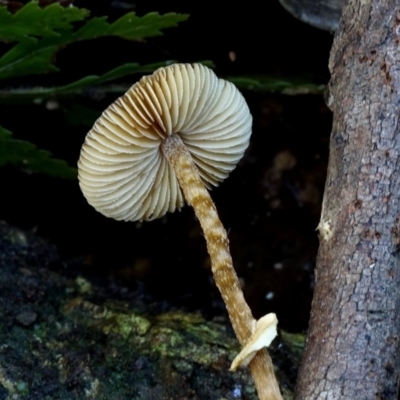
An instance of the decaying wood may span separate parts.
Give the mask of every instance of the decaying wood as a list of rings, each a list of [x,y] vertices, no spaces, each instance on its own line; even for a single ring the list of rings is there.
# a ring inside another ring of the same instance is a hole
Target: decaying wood
[[[307,345],[298,383],[296,399],[397,399],[400,370],[399,344],[400,322],[400,198],[400,133],[399,129],[400,99],[400,3],[394,0],[348,0],[345,6],[339,30],[335,38],[329,65],[331,73],[329,104],[335,114],[330,143],[330,156],[321,221],[319,226],[320,242],[316,274],[317,278]]]
[[[147,400],[184,399],[229,399],[256,400],[258,396],[247,368],[231,373],[228,366],[239,350],[239,345],[228,327],[220,323],[204,320],[199,313],[189,313],[166,307],[166,303],[152,301],[141,289],[135,290],[126,288],[111,280],[92,282],[81,275],[86,268],[81,265],[70,266],[62,264],[55,248],[42,239],[0,221],[0,400],[42,400],[49,399],[72,400],[80,399]],[[283,334],[278,349],[272,350],[278,365],[277,371],[283,390],[285,400],[291,399],[295,370],[302,348],[302,336]]]

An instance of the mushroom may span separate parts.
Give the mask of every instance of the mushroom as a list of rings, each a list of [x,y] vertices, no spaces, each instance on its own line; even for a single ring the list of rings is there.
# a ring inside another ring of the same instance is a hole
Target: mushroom
[[[105,110],[89,132],[82,147],[78,165],[80,186],[88,202],[98,211],[108,217],[126,221],[149,220],[162,217],[166,213],[182,207],[185,199],[192,206],[204,232],[211,261],[213,275],[227,308],[233,327],[241,345],[251,349],[251,354],[242,354],[241,358],[248,362],[262,346],[259,339],[266,336],[261,334],[245,300],[232,263],[227,234],[219,218],[214,204],[207,190],[225,179],[234,168],[248,146],[251,133],[252,118],[244,98],[233,84],[218,78],[210,69],[199,64],[176,64],[158,70],[150,76],[145,76]],[[250,366],[260,399],[281,399],[271,360],[264,348],[251,361]],[[251,342],[259,342],[254,347]]]

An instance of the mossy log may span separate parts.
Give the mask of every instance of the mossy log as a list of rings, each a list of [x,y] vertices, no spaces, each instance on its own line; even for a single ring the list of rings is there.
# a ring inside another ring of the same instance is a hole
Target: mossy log
[[[146,300],[139,293],[129,290],[111,281],[97,283],[77,273],[79,266],[72,270],[62,263],[55,248],[34,235],[0,222],[0,400],[95,399],[152,399],[256,399],[256,392],[247,370],[229,372],[230,363],[239,350],[239,346],[229,326],[206,320],[199,314],[174,310],[162,311],[159,304]],[[285,398],[290,399],[302,346],[302,336],[283,334],[271,353],[278,367],[277,373],[283,388]]]

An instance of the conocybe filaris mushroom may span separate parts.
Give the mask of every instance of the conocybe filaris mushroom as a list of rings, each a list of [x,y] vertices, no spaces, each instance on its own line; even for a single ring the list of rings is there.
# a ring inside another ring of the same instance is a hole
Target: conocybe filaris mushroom
[[[281,399],[271,361],[266,351],[262,350],[252,359],[257,350],[269,344],[274,336],[263,332],[276,332],[276,316],[265,318],[256,323],[244,298],[230,255],[228,238],[207,188],[217,185],[229,175],[243,155],[248,146],[251,133],[252,118],[244,98],[232,83],[217,78],[213,71],[199,64],[177,64],[157,70],[153,75],[144,77],[104,111],[84,140],[78,165],[80,186],[89,203],[97,210],[107,216],[119,220],[131,221],[155,219],[182,207],[185,200],[193,207],[203,229],[211,261],[214,278],[225,303],[237,337],[244,348],[233,364],[233,369],[251,360],[250,367],[261,399]]]

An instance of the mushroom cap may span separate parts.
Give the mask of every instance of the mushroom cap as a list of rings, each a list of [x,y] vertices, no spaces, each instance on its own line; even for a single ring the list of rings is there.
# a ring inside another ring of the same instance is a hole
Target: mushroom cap
[[[162,217],[167,211],[172,212],[184,204],[184,198],[174,171],[161,150],[162,141],[172,134],[178,134],[190,153],[203,182],[208,188],[212,185],[216,186],[230,174],[248,146],[251,133],[252,118],[244,98],[233,84],[217,77],[211,69],[199,64],[175,64],[158,70],[151,75],[145,76],[105,110],[89,132],[82,147],[78,166],[80,187],[88,202],[98,211],[106,216],[125,221],[148,220]]]

